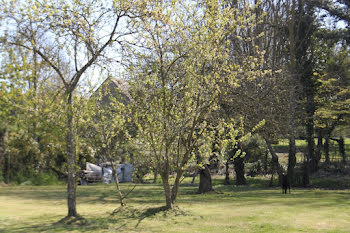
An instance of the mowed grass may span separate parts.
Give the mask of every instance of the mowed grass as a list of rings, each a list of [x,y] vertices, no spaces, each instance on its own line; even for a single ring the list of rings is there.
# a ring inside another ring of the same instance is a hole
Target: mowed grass
[[[139,184],[128,200],[128,207],[112,216],[113,210],[119,207],[114,185],[101,185],[79,186],[77,192],[77,210],[88,222],[83,225],[74,224],[66,225],[57,222],[65,216],[67,211],[65,186],[22,186],[0,187],[0,232],[159,232],[350,232],[350,196],[349,190],[336,191],[332,190],[296,189],[287,195],[282,195],[279,188],[266,188],[266,181],[257,179],[247,180],[251,185],[242,187],[226,186],[222,185],[222,179],[216,179],[214,182],[216,190],[221,191],[203,195],[195,194],[197,187],[189,186],[185,184],[181,186],[178,202],[179,207],[174,211],[166,212],[156,209],[164,204],[163,190],[161,184]],[[123,189],[127,188],[128,184],[122,184]]]
[[[286,166],[287,166],[288,157],[289,141],[288,139],[279,139],[278,144],[274,144],[273,146],[279,156],[280,162]],[[306,140],[301,140],[299,139],[295,141],[297,154],[296,155],[296,159],[298,163],[302,163],[306,160],[305,155],[307,152],[307,144]],[[332,161],[336,161],[341,162],[342,158],[339,151],[339,147],[338,143],[337,143],[332,140],[330,140],[330,148],[329,146],[330,160]],[[349,159],[350,149],[350,138],[345,138],[344,140],[345,146],[345,150],[347,155],[347,159]],[[323,162],[325,161],[325,157],[324,152],[322,152],[321,159],[322,163]],[[315,143],[315,148],[316,150],[317,143],[317,139],[314,139]]]

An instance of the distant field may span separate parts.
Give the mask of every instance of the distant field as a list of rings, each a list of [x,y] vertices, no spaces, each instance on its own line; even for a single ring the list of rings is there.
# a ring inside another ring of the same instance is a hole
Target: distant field
[[[303,162],[304,158],[304,153],[306,153],[306,150],[307,144],[306,140],[296,140],[297,158],[297,162]],[[274,149],[281,154],[280,155],[283,163],[285,159],[284,160],[283,154],[288,153],[288,149],[289,143],[288,139],[280,139],[278,143],[278,144],[273,145]],[[330,143],[330,157],[331,161],[339,161],[342,159],[339,153],[339,149],[337,143],[331,140]],[[345,148],[348,160],[349,158],[350,160],[350,138],[345,138]],[[321,161],[325,159],[324,156],[324,152],[322,155]],[[315,139],[315,145],[317,145],[317,139]]]
[[[270,232],[349,232],[350,226],[350,214],[349,210],[350,202],[349,190],[336,191],[332,190],[312,190],[302,189],[292,190],[292,194],[282,195],[280,189],[274,188],[266,188],[266,180],[249,179],[250,186],[246,187],[223,186],[220,179],[214,180],[215,189],[223,192],[223,194],[214,193],[203,195],[194,194],[197,188],[185,185],[181,187],[178,203],[180,207],[177,211],[165,213],[148,208],[160,207],[164,201],[161,184],[146,184],[138,185],[135,191],[131,194],[127,209],[111,217],[110,213],[119,206],[113,185],[78,186],[78,212],[88,220],[88,224],[83,226],[58,224],[57,221],[64,217],[66,212],[65,186],[24,186],[0,187],[0,232],[141,232]],[[128,184],[122,184],[123,189]]]
[[[288,139],[279,139],[278,145],[277,143],[275,146],[284,146],[288,147],[289,143]],[[302,140],[298,139],[297,141],[296,139],[296,147],[306,147],[307,145],[307,144],[306,140]],[[347,147],[348,146],[349,148],[350,144],[350,138],[345,138],[344,141]],[[331,140],[331,142],[330,140],[331,145],[336,145],[337,147],[337,143],[336,143]],[[317,143],[317,139],[315,139],[315,146]]]

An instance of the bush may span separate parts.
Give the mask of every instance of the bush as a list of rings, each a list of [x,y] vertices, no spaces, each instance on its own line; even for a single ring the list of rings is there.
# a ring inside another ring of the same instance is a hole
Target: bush
[[[55,174],[51,172],[47,173],[43,173],[33,174],[34,173],[28,174],[18,173],[14,181],[18,184],[21,185],[49,185],[60,184],[61,182]]]
[[[52,185],[61,183],[56,175],[52,173],[40,173],[30,179],[31,182],[35,185]]]

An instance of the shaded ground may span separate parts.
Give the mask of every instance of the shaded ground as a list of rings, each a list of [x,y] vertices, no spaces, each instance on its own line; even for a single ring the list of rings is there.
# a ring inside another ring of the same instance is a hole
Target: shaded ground
[[[86,218],[88,223],[83,225],[75,224],[67,225],[56,223],[65,216],[67,209],[66,205],[65,186],[26,186],[0,187],[0,232],[108,232],[112,231],[125,232],[349,232],[350,226],[350,214],[349,210],[350,199],[349,190],[312,190],[296,189],[289,195],[282,195],[280,189],[274,188],[270,189],[266,188],[266,180],[254,179],[248,179],[250,185],[242,187],[226,186],[222,185],[222,179],[214,179],[215,189],[224,193],[222,194],[214,193],[202,195],[193,194],[198,188],[182,185],[178,202],[179,207],[173,211],[164,211],[161,207],[164,202],[162,186],[150,184],[138,185],[128,201],[128,207],[120,210],[112,216],[111,214],[118,206],[118,200],[113,186],[103,185],[79,186],[78,191],[78,212]],[[123,184],[124,189],[128,184]]]

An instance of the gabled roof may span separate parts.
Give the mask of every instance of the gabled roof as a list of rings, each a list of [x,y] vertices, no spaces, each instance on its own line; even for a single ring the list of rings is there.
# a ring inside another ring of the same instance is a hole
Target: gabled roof
[[[113,82],[116,86],[129,100],[130,101],[132,100],[132,96],[130,94],[129,90],[130,86],[129,85],[125,80],[119,79],[114,78],[110,77],[111,82]]]
[[[114,77],[109,77],[97,88],[98,89],[94,92],[97,93],[104,90],[104,88],[108,88],[111,89],[111,93],[119,92],[122,96],[123,100],[122,101],[126,103],[132,101],[133,101],[133,99],[129,92],[129,85],[125,80],[113,78]]]

